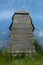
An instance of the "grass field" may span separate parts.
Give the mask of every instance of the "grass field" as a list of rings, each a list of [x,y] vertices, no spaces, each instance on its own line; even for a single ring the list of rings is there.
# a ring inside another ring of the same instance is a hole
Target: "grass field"
[[[16,55],[18,56],[12,56],[11,54],[9,55],[6,51],[2,52],[0,50],[0,65],[43,65],[43,53],[37,53],[27,54],[23,54],[22,56]]]
[[[5,49],[1,51],[0,49],[0,65],[43,65],[43,53],[40,52],[40,45],[39,47],[36,43],[38,42],[35,41],[36,50],[37,52],[36,53],[26,54],[22,54],[22,56],[16,55],[18,56],[12,56],[12,54],[8,54],[6,49]]]

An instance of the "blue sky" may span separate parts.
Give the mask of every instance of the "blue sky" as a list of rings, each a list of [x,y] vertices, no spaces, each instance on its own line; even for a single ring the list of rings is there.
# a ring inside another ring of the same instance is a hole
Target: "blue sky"
[[[9,19],[10,17],[10,20],[13,14],[16,10],[27,10],[29,12],[34,24],[37,29],[37,26],[40,30],[40,27],[43,27],[43,0],[36,0],[38,1],[34,0],[0,0],[0,19]]]
[[[29,12],[32,19],[32,21],[36,29],[35,34],[37,37],[38,35],[40,39],[41,36],[43,39],[43,0],[0,0],[0,38],[1,38],[5,37],[5,40],[7,35],[8,37],[9,35],[9,26],[11,22],[11,18],[13,14],[16,10],[27,10]],[[1,41],[0,41],[1,44],[3,42]],[[7,19],[7,20],[6,21],[6,19]],[[38,32],[38,30],[39,30],[39,31]],[[4,43],[5,43],[5,42],[4,41]]]
[[[41,24],[41,26],[43,26],[42,23],[43,22],[43,0],[37,0],[37,1],[36,0],[0,0],[0,19],[7,19],[10,18],[10,20],[14,12],[17,10],[27,10],[30,13],[30,15],[35,25],[36,24],[37,26]],[[36,21],[34,22],[34,20]],[[39,23],[39,24],[38,23]],[[37,24],[38,24],[38,25]]]
[[[0,0],[0,19],[6,17],[7,18],[11,17],[16,10],[26,10],[30,12],[30,14],[32,14],[34,18],[34,14],[36,16],[40,16],[41,15],[42,17],[43,13],[43,0],[36,0],[38,1],[34,0]],[[40,14],[39,15],[39,13],[40,13]]]

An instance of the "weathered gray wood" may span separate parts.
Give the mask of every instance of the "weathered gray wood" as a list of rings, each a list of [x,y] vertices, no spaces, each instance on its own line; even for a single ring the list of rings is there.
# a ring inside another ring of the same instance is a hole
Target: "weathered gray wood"
[[[11,32],[9,40],[8,49],[9,54],[10,52],[13,53],[26,53],[35,52],[34,38],[33,34],[32,29],[31,19],[28,17],[30,17],[27,13],[26,15],[24,11],[24,15],[23,13],[19,14],[21,13],[17,14],[17,12],[14,16],[13,14],[13,18],[11,19],[13,19],[13,23],[11,28]]]

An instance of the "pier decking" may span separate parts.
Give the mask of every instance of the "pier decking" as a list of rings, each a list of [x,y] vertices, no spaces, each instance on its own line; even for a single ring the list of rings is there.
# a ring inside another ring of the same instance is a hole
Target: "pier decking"
[[[20,11],[22,12],[15,12],[15,13],[12,18],[11,31],[9,39],[8,50],[9,53],[30,53],[35,52],[34,38],[32,30],[33,30],[32,23],[31,25],[31,20],[29,14],[30,13],[24,12]]]

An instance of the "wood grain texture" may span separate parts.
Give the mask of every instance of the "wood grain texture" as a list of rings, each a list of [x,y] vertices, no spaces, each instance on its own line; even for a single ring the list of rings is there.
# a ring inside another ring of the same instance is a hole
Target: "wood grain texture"
[[[32,24],[31,24],[31,19],[29,17],[31,17],[27,14],[25,15],[23,13],[20,14],[19,12],[18,14],[17,13],[14,15],[14,20],[13,20],[13,23],[11,28],[11,33],[10,33],[9,44],[8,44],[8,51],[10,53],[11,52],[11,53],[30,53],[31,52],[32,53],[32,52],[35,52],[35,45],[34,45],[34,36],[33,36],[33,32],[32,32]],[[22,15],[21,15],[22,14]]]

